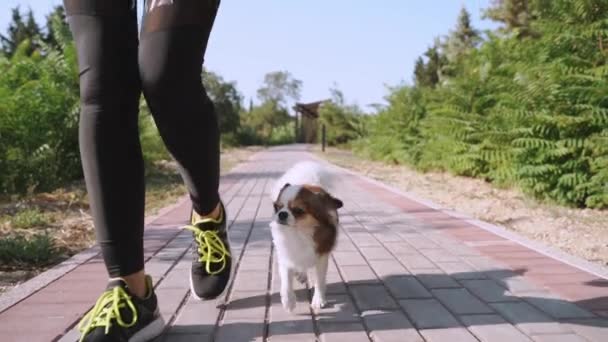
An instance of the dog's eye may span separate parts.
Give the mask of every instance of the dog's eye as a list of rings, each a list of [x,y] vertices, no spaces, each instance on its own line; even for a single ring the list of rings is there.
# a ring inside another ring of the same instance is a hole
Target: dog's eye
[[[296,207],[295,207],[291,209],[291,213],[292,212],[294,216],[299,216],[304,214],[304,210],[300,208]]]

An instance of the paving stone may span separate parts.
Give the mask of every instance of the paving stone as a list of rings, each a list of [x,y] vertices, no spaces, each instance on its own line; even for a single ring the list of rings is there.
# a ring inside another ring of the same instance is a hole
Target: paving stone
[[[356,309],[349,295],[327,295],[328,307],[322,309],[316,313],[317,320],[321,321],[336,322],[360,322],[360,315]]]
[[[213,335],[209,334],[191,334],[175,333],[171,333],[171,329],[166,335],[162,336],[159,342],[189,342],[193,341],[200,342],[209,342],[213,341]]]
[[[421,255],[414,247],[403,241],[399,242],[390,242],[384,243],[384,247],[388,250],[393,254],[397,256],[402,255],[417,255],[417,256]]]
[[[532,283],[520,275],[516,272],[509,270],[500,270],[496,271],[483,272],[490,278],[493,279],[500,285],[504,287],[516,295],[520,293],[536,291],[540,290],[538,286]]]
[[[192,297],[190,297],[177,316],[174,324],[171,328],[171,333],[202,334],[204,335],[212,333],[216,323],[219,313],[217,301],[200,301]]]
[[[269,256],[261,256],[255,257],[251,257],[243,258],[239,264],[239,270],[242,271],[261,271],[261,272],[265,271],[267,272],[269,268]]]
[[[353,286],[349,286],[349,289],[352,293],[357,306],[361,311],[376,309],[397,309],[398,305],[397,304],[382,285],[355,285]]]
[[[456,314],[472,314],[493,313],[494,311],[489,307],[471,294],[465,289],[434,289],[436,290],[431,290],[432,294],[444,304],[452,312]]]
[[[479,271],[488,272],[500,270],[504,270],[506,267],[504,264],[499,262],[494,259],[488,257],[482,256],[464,256],[463,259],[477,270]]]
[[[336,246],[334,251],[337,252],[357,252],[357,247],[347,238],[338,238]]]
[[[389,251],[384,247],[361,247],[360,250],[363,255],[368,261],[371,260],[386,259],[391,260],[395,260],[395,259]]]
[[[263,342],[264,328],[264,319],[263,317],[256,322],[248,319],[225,319],[218,327],[216,334],[215,342],[233,342],[238,341],[259,342]]]
[[[459,262],[460,258],[452,253],[445,249],[425,249],[420,251],[423,255],[433,262],[435,263],[442,262]]]
[[[462,321],[475,336],[484,342],[501,342],[530,341],[530,338],[525,335],[513,326],[497,315],[471,315],[459,317]]]
[[[369,329],[371,338],[375,342],[401,342],[405,341],[412,342],[423,342],[423,340],[411,323],[403,313],[399,311],[367,311],[362,314],[366,327]]]
[[[268,289],[268,272],[250,271],[239,271],[236,276],[233,287],[235,291],[262,291]]]
[[[401,242],[403,241],[401,237],[395,233],[393,232],[387,231],[383,231],[385,232],[381,232],[375,233],[373,234],[375,238],[379,241],[383,243],[394,242]]]
[[[368,342],[370,341],[364,327],[361,323],[320,323],[319,326],[321,334],[321,341],[324,342],[346,341],[351,342]]]
[[[584,342],[588,341],[579,336],[575,334],[548,334],[546,335],[540,335],[532,336],[531,338],[536,342]]]
[[[432,297],[431,293],[425,289],[420,282],[412,275],[402,275],[400,276],[390,276],[383,279],[384,282],[393,296],[398,299],[421,298],[428,298]]]
[[[424,286],[430,289],[449,288],[459,288],[462,286],[453,279],[448,275],[441,270],[437,269],[412,269],[411,272]]]
[[[418,249],[418,250],[423,249],[435,249],[440,248],[438,244],[420,234],[400,233],[402,234],[398,234],[411,245]]]
[[[373,235],[367,232],[358,232],[354,233],[349,234],[352,240],[355,245],[361,248],[364,247],[382,247],[381,243],[374,239]]]
[[[338,251],[332,253],[336,262],[340,266],[354,266],[367,265],[367,263],[359,252],[336,252]]]
[[[405,275],[409,273],[403,265],[399,261],[392,259],[394,260],[369,260],[370,265],[377,275],[384,278],[395,275]]]
[[[230,299],[226,306],[225,317],[237,319],[244,319],[249,318],[253,319],[265,316],[267,298],[265,292],[255,291],[233,291],[230,295]]]
[[[521,330],[528,335],[541,334],[560,334],[570,332],[570,330],[561,325],[529,304],[524,302],[519,302],[515,303],[499,303],[489,304],[511,323],[516,325]]]
[[[166,288],[162,289],[155,290],[155,294],[156,293],[161,314],[166,322],[175,314],[179,306],[187,295],[188,291],[184,289]]]
[[[504,288],[500,286],[493,280],[464,280],[459,282],[470,291],[484,301],[489,303],[494,302],[518,301],[520,300]]]
[[[411,272],[415,269],[426,269],[435,268],[436,266],[435,264],[425,257],[421,255],[397,255],[397,259]]]
[[[448,274],[453,278],[458,280],[475,279],[486,279],[485,273],[476,271],[473,267],[463,262],[438,262],[436,265]]]
[[[366,265],[362,265],[360,266],[341,266],[340,269],[344,278],[344,281],[348,283],[349,285],[369,283],[372,284],[379,283],[378,279],[370,267]]]
[[[552,317],[560,319],[581,318],[591,318],[595,317],[593,314],[570,302],[560,298],[557,296],[550,293],[542,292],[525,293],[521,298],[523,299]]]
[[[459,327],[454,328],[427,329],[420,330],[420,333],[424,338],[427,342],[479,342],[467,329]]]
[[[327,281],[326,289],[326,293],[329,294],[342,294],[347,292],[346,288],[342,279],[340,275],[336,272],[330,272],[327,274],[326,283]]]
[[[410,299],[406,300],[400,300],[399,303],[401,305],[418,329],[427,329],[442,328],[459,327],[460,325],[453,315],[442,305],[436,299]]]
[[[574,319],[564,323],[567,327],[573,330],[577,334],[592,342],[605,342],[608,335],[608,320],[602,319],[593,318],[591,319]]]

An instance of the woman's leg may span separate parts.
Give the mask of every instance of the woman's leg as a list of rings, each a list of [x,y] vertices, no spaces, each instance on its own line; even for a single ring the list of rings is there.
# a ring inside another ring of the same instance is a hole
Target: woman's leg
[[[80,76],[81,113],[79,138],[81,155],[87,189],[98,242],[110,277],[126,277],[132,290],[138,295],[146,292],[143,270],[144,169],[138,131],[138,109],[141,90],[137,61],[138,41],[137,16],[131,0],[64,0],[69,22],[77,48]]]
[[[91,342],[136,340],[141,341],[151,340],[163,331],[164,326],[150,277],[145,276],[143,254],[144,182],[143,161],[138,129],[138,107],[141,90],[137,61],[138,39],[135,0],[64,0],[69,23],[76,43],[79,64],[81,105],[80,126],[80,148],[87,189],[97,236],[108,272],[112,279],[94,307],[84,317],[78,326],[82,332],[81,341]]]
[[[231,268],[231,258],[226,229],[226,218],[218,195],[219,177],[219,127],[213,104],[206,93],[201,80],[203,60],[209,37],[219,5],[219,0],[149,0],[142,29],[139,57],[140,72],[144,94],[163,140],[179,166],[181,174],[188,189],[194,210],[191,224],[188,228],[194,232],[195,241],[197,245],[191,271],[191,290],[196,297],[208,299],[218,297],[226,287],[229,280]]]
[[[218,190],[219,182],[219,129],[214,107],[203,87],[201,77],[204,54],[220,0],[148,0],[146,7],[146,12],[142,28],[139,63],[144,94],[163,140],[178,164],[196,212],[201,215],[207,215],[217,207],[219,202]]]

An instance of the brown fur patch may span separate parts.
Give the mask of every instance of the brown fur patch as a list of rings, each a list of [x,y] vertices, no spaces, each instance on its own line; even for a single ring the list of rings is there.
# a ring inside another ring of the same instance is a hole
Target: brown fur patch
[[[315,243],[315,247],[317,254],[328,254],[336,244],[337,230],[336,224],[330,215],[330,211],[334,211],[337,219],[336,205],[336,201],[340,201],[330,196],[323,188],[308,186],[303,186],[299,193],[297,194],[296,199],[289,203],[290,210],[297,208],[303,209],[307,217],[298,218],[299,220],[308,221],[311,217],[315,222],[314,226],[313,239]]]

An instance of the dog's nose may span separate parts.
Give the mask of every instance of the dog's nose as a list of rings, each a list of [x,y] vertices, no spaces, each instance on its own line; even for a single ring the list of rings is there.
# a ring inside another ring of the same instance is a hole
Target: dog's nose
[[[286,221],[288,218],[288,213],[284,211],[280,212],[279,211],[278,216],[279,220],[284,221]]]

